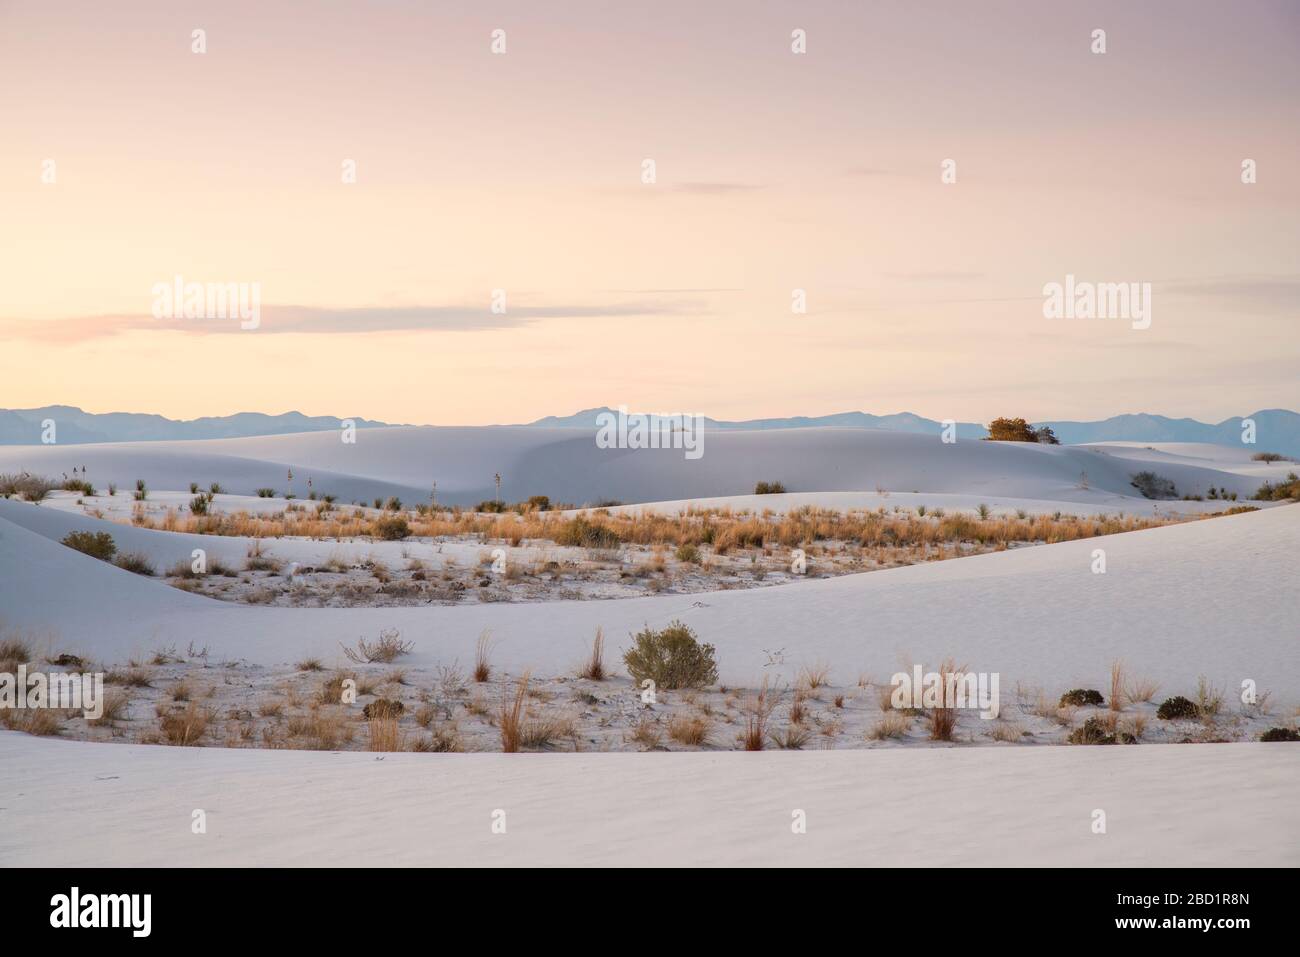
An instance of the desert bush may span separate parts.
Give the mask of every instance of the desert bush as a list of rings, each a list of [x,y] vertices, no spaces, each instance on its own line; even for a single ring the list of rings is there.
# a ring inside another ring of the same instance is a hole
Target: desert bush
[[[116,545],[110,533],[104,532],[75,531],[70,533],[61,540],[62,544],[95,558],[105,561],[111,561],[116,552]]]
[[[1068,743],[1086,745],[1112,745],[1118,743],[1119,739],[1116,733],[1112,733],[1105,722],[1099,716],[1094,716],[1087,719],[1082,726],[1072,731],[1068,737]]]
[[[485,513],[494,513],[498,514],[503,513],[508,509],[504,503],[493,500],[486,500],[481,502],[475,507],[475,511]]]
[[[1142,471],[1131,475],[1130,485],[1135,488],[1147,499],[1167,499],[1176,498],[1178,494],[1174,482],[1151,471]]]
[[[399,629],[381,630],[379,639],[373,644],[362,638],[358,638],[355,649],[341,644],[345,655],[353,662],[364,664],[377,662],[387,664],[392,663],[397,657],[411,653],[414,643],[401,641]]]
[[[1063,694],[1059,700],[1058,707],[1100,706],[1104,704],[1104,698],[1099,691],[1092,689],[1072,689]]]
[[[1045,426],[1035,428],[1022,418],[999,417],[990,422],[987,428],[989,434],[985,439],[991,441],[1010,441],[1052,444],[1060,444],[1051,427]]]
[[[126,719],[129,711],[130,698],[126,691],[114,688],[106,690],[102,699],[102,710],[99,718],[88,719],[87,724],[94,726],[112,726],[115,722]]]
[[[398,516],[378,518],[373,524],[373,536],[382,540],[393,541],[405,539],[411,534],[409,524],[405,518]]]
[[[1255,500],[1267,500],[1300,499],[1300,477],[1294,472],[1288,473],[1286,482],[1280,482],[1275,485],[1267,481],[1262,484],[1254,496]]]
[[[769,494],[781,494],[786,492],[786,487],[779,481],[770,482],[764,481],[760,481],[755,484],[754,494],[758,495]]]
[[[87,496],[93,496],[96,494],[93,484],[83,479],[67,479],[62,484],[62,490],[69,491],[79,492]]]
[[[1259,452],[1252,455],[1252,460],[1259,461],[1267,463],[1271,463],[1285,460],[1285,456],[1272,452]]]
[[[211,496],[205,493],[202,493],[192,498],[189,505],[190,512],[195,515],[207,515],[211,501]]]
[[[261,487],[256,489],[256,496],[263,498],[270,498],[275,497],[275,489],[268,487]]]
[[[699,564],[701,560],[701,554],[697,546],[691,543],[685,543],[678,546],[675,552],[675,558],[680,562],[695,564]]]
[[[142,479],[138,479],[135,484],[136,490],[134,494],[134,499],[138,501],[143,501],[147,500],[148,494],[148,490],[145,481]]]
[[[530,497],[527,501],[527,506],[531,509],[537,511],[547,511],[551,508],[549,496],[543,495],[536,495]]]
[[[1190,719],[1199,717],[1199,711],[1196,704],[1184,696],[1175,696],[1168,698],[1159,705],[1157,712],[1157,717],[1162,720]]]
[[[643,631],[633,636],[634,646],[624,653],[624,664],[638,687],[646,679],[653,680],[658,688],[671,689],[709,686],[718,680],[713,645],[699,643],[691,629],[679,621],[673,621],[664,629],[656,631],[647,626]]]
[[[1300,732],[1293,728],[1279,727],[1272,727],[1261,734],[1259,738],[1260,742],[1293,742],[1300,741]]]
[[[135,574],[152,577],[156,574],[154,567],[150,562],[147,557],[139,553],[123,553],[118,555],[114,562],[117,567]]]
[[[1222,708],[1224,696],[1223,688],[1214,688],[1204,675],[1198,678],[1197,701],[1197,709],[1201,717],[1211,717],[1219,714]]]

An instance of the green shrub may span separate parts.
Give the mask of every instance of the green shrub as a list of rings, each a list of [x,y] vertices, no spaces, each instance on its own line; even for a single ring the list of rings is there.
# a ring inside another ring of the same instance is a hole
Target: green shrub
[[[1060,696],[1059,707],[1073,706],[1077,707],[1088,706],[1100,706],[1104,704],[1103,696],[1099,691],[1092,689],[1073,689]]]
[[[676,549],[675,556],[678,561],[694,564],[699,564],[701,560],[701,556],[698,548],[694,544],[688,543],[684,543]]]
[[[192,495],[199,493],[199,488],[198,483],[194,482],[189,482],[189,490]]]
[[[780,481],[772,482],[761,481],[755,484],[754,494],[758,495],[767,494],[781,494],[786,492],[785,486]]]
[[[1300,741],[1300,734],[1293,728],[1273,727],[1262,733],[1259,739],[1262,742],[1295,742]]]
[[[1131,475],[1131,486],[1137,489],[1146,499],[1171,499],[1177,497],[1175,483],[1150,471],[1143,471]]]
[[[273,488],[265,487],[256,489],[256,496],[264,498],[270,498],[275,497],[275,491]]]
[[[211,502],[211,495],[199,494],[190,501],[190,510],[192,514],[199,515],[207,515],[210,502]]]
[[[643,631],[633,636],[634,647],[625,652],[623,659],[628,672],[638,686],[649,678],[660,689],[703,688],[717,681],[717,668],[714,656],[714,645],[699,643],[691,629],[679,621],[673,621],[664,629],[655,631],[647,626]]]
[[[224,489],[218,482],[212,482],[209,487],[209,494],[213,496],[224,493]]]
[[[136,482],[136,490],[134,494],[135,501],[143,501],[147,500],[148,492],[146,484],[143,479],[138,479]]]
[[[1174,696],[1163,701],[1158,708],[1157,717],[1163,720],[1171,720],[1195,718],[1199,717],[1200,713],[1196,704],[1184,696]]]
[[[97,559],[110,562],[116,552],[116,545],[110,533],[102,532],[73,531],[62,539],[62,544],[72,548]]]
[[[1112,745],[1116,743],[1116,737],[1108,732],[1098,717],[1094,716],[1087,719],[1083,726],[1072,731],[1068,737],[1069,743],[1083,745]]]
[[[402,508],[402,504],[400,498],[392,495],[385,504],[385,508],[390,511],[400,511]]]
[[[373,533],[374,537],[384,540],[392,541],[404,539],[410,535],[409,525],[405,518],[398,516],[380,517],[375,521],[373,527]]]

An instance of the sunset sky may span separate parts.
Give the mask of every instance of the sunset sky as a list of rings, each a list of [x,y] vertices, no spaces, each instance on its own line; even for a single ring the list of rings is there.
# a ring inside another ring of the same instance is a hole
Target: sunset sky
[[[69,403],[94,412],[139,411],[178,417],[289,410],[431,424],[511,423],[603,404],[739,418],[861,410],[983,422],[1001,413],[1056,420],[1142,411],[1215,420],[1271,407],[1300,408],[1300,3],[664,2],[80,2],[0,0],[0,408]],[[1069,274],[1083,281],[1152,283],[1153,323],[1044,319],[1042,287]],[[155,320],[152,287],[181,274],[187,281],[261,284],[261,328],[221,319]],[[807,31],[807,54],[791,53],[793,29]],[[191,53],[192,30],[206,30],[207,53]],[[790,310],[795,288],[807,290],[807,314]],[[490,312],[493,289],[506,290],[506,313]],[[1240,181],[1245,158],[1257,161],[1257,183]],[[956,161],[956,184],[940,182],[943,160]],[[505,30],[506,54],[491,52],[492,30]],[[657,182],[641,183],[644,159],[655,161]],[[1089,50],[1097,28],[1106,30],[1106,53]],[[342,163],[356,161],[356,183],[342,183]]]

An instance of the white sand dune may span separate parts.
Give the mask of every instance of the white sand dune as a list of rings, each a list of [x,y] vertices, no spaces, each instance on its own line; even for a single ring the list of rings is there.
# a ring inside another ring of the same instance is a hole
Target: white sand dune
[[[615,754],[372,754],[176,748],[67,742],[0,732],[1,864],[6,866],[289,865],[610,865],[1011,866],[1294,866],[1300,863],[1300,830],[1293,808],[1300,772],[1293,745],[1152,745],[1122,748],[1000,748],[814,752]],[[790,828],[796,808],[806,814],[807,832],[796,836]],[[206,812],[207,833],[191,833],[193,810]],[[506,833],[491,833],[492,814],[505,811]],[[1106,834],[1092,833],[1093,811],[1106,814]]]
[[[397,494],[410,504],[427,501],[435,481],[441,503],[472,504],[495,495],[493,474],[502,474],[502,496],[511,501],[542,493],[557,502],[584,503],[610,499],[634,503],[747,494],[759,480],[779,481],[795,492],[889,491],[1012,497],[1089,505],[1138,495],[1130,484],[1131,473],[1149,467],[1175,482],[1181,493],[1205,494],[1211,486],[1250,496],[1265,478],[1282,476],[1294,463],[1268,466],[1240,462],[1239,450],[1207,445],[1194,457],[1183,443],[1177,455],[1129,447],[1075,447],[963,440],[947,446],[933,436],[858,429],[818,428],[705,434],[702,458],[688,461],[682,451],[598,449],[592,434],[569,429],[399,427],[358,431],[355,444],[344,444],[338,433],[310,433],[195,442],[160,442],[65,446],[0,447],[0,472],[26,470],[56,476],[86,465],[90,479],[101,491],[112,481],[125,491],[142,477],[152,489],[182,489],[218,481],[228,492],[247,495],[264,486],[284,491],[289,468],[295,473],[294,491],[303,498],[309,476],[316,491],[337,495],[344,503]],[[1088,489],[1079,487],[1086,472]]]
[[[1189,690],[1199,673],[1232,690],[1248,677],[1288,702],[1300,686],[1300,656],[1295,653],[1294,625],[1300,618],[1300,593],[1293,580],[1295,542],[1300,539],[1300,508],[1283,507],[1138,532],[762,589],[617,600],[387,608],[282,608],[238,605],[191,595],[89,558],[8,520],[16,516],[52,525],[69,517],[24,504],[0,502],[0,580],[6,585],[0,615],[12,625],[52,631],[60,648],[112,661],[167,645],[208,645],[214,656],[278,665],[309,654],[336,661],[340,644],[396,626],[415,644],[412,665],[471,661],[477,636],[487,628],[496,639],[495,661],[506,669],[561,673],[578,662],[599,626],[617,649],[637,629],[680,618],[717,647],[722,681],[750,685],[765,674],[791,679],[800,665],[824,661],[844,684],[866,671],[883,681],[907,658],[927,665],[951,654],[978,671],[999,671],[1007,689],[1016,682],[1098,687],[1112,659],[1125,658],[1131,672],[1160,681],[1169,693]],[[1108,572],[1092,574],[1092,552],[1105,548]]]

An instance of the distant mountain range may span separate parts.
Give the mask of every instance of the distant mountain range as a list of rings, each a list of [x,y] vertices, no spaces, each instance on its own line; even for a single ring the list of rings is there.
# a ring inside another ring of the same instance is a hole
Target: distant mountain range
[[[228,438],[340,429],[343,419],[330,416],[306,416],[296,411],[275,415],[248,413],[176,421],[159,415],[132,413],[92,414],[71,406],[49,406],[35,409],[0,410],[0,445],[41,445],[42,421],[52,418],[57,424],[57,441],[61,444]],[[1241,416],[1213,424],[1143,413],[1119,415],[1100,421],[1037,421],[1032,424],[1050,426],[1063,444],[1077,444],[1108,441],[1159,442],[1198,442],[1236,446],[1241,444]],[[938,435],[942,423],[907,412],[880,416],[862,412],[846,412],[816,417],[771,418],[737,421],[705,419],[706,428],[721,430],[757,430],[820,427],[861,428]],[[1274,408],[1253,413],[1258,449],[1300,458],[1300,413]],[[616,410],[603,407],[584,410],[569,416],[547,416],[525,426],[595,430],[599,414]],[[987,433],[983,424],[966,422],[956,424],[959,438],[983,438]],[[357,428],[386,427],[390,424],[353,416]]]
[[[230,438],[340,429],[342,420],[327,416],[309,417],[295,411],[277,415],[258,413],[241,413],[220,417],[206,417],[189,420],[174,420],[159,415],[135,413],[92,414],[71,406],[49,406],[34,409],[0,410],[0,445],[41,445],[44,420],[54,420],[58,445],[115,442]],[[357,417],[352,420],[358,428],[380,427],[386,424]]]
[[[1153,414],[1141,413],[1119,415],[1104,420],[1088,422],[1062,420],[1034,421],[1035,426],[1048,425],[1063,444],[1082,444],[1108,441],[1155,442],[1193,442],[1237,446],[1241,445],[1242,417],[1233,417],[1212,425],[1188,418],[1175,419]],[[820,427],[851,427],[938,435],[943,428],[940,422],[906,412],[881,416],[860,412],[846,412],[816,417],[775,418],[735,421],[705,419],[706,428],[721,430],[751,430]],[[1256,430],[1256,449],[1300,457],[1300,415],[1286,409],[1259,410],[1246,418],[1254,419]],[[531,422],[531,426],[596,430],[598,415],[616,410],[603,407],[585,410],[566,417],[551,416]],[[988,434],[984,424],[958,422],[956,428],[958,438],[983,438]]]

